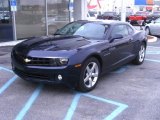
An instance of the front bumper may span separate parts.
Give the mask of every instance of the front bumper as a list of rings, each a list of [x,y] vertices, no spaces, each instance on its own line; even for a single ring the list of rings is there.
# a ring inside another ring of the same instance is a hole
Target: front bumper
[[[13,56],[12,57],[12,68],[15,73],[20,77],[25,80],[30,81],[36,82],[40,82],[54,84],[65,84],[69,86],[74,87],[76,85],[80,78],[80,74],[81,68],[76,68],[73,66],[54,67],[35,66],[27,66],[24,64],[20,63],[15,60]],[[62,76],[62,80],[60,80],[58,79],[58,75],[60,75]]]

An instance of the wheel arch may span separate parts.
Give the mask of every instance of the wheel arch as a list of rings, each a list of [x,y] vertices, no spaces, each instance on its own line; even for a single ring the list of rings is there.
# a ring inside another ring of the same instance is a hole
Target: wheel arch
[[[141,42],[142,43],[145,45],[145,49],[147,46],[147,42],[144,38]]]
[[[148,30],[149,28],[149,35],[152,35],[152,32],[150,26],[149,25],[145,27],[145,32],[147,28]]]
[[[101,56],[99,54],[95,53],[94,53],[90,55],[83,61],[83,63],[88,59],[93,57],[97,59],[100,65],[100,72],[102,72],[103,61]]]

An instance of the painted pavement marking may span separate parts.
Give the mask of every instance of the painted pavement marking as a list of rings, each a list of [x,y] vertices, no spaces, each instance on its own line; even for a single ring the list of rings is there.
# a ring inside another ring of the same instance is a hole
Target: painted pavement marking
[[[153,62],[160,63],[160,60],[150,59],[144,59],[147,61]]]
[[[16,80],[17,80],[17,76],[15,75],[5,83],[0,89],[0,94],[1,94],[8,88],[9,88],[10,85]],[[9,69],[2,67],[0,67],[0,70],[3,70],[8,72],[13,73],[13,71]]]
[[[83,95],[83,96],[91,98],[102,102],[112,104],[117,106],[119,107],[115,110],[109,115],[105,118],[103,119],[106,120],[112,120],[125,110],[127,107],[128,109],[128,105],[117,102],[110,100],[95,96],[89,94],[85,94],[77,93],[74,98],[69,109],[68,110],[68,111],[64,119],[65,120],[71,120],[78,105],[78,103],[80,99],[81,96]]]
[[[27,102],[24,106],[16,117],[15,120],[22,120],[26,114],[32,106],[32,105],[36,100],[40,94],[43,88],[43,86],[41,83],[35,90]]]

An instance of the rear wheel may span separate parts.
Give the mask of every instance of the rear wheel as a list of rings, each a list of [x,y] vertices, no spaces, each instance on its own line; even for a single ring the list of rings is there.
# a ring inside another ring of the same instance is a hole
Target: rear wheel
[[[144,43],[142,43],[140,47],[140,49],[138,53],[138,54],[133,62],[134,64],[139,65],[143,63],[145,58],[146,50],[146,48]]]
[[[89,58],[89,59],[85,61],[84,66],[83,64],[82,69],[79,83],[78,84],[78,90],[83,91],[81,92],[86,92],[90,91],[96,87],[99,77],[100,71],[100,66],[99,61],[95,58]]]
[[[148,27],[145,29],[146,35],[151,35],[150,30],[150,28]]]

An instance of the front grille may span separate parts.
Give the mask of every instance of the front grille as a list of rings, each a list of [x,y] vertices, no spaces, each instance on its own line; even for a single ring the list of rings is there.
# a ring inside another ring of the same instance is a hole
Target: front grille
[[[61,65],[58,58],[45,58],[31,57],[26,57],[26,56],[21,54],[14,51],[12,53],[14,59],[19,63],[30,66],[49,66],[56,67],[61,66]]]
[[[27,64],[25,65],[34,66],[54,66],[52,67],[56,66],[60,66],[58,64],[58,59],[52,58],[42,58],[32,57],[28,57],[26,58],[30,61],[25,63]]]

